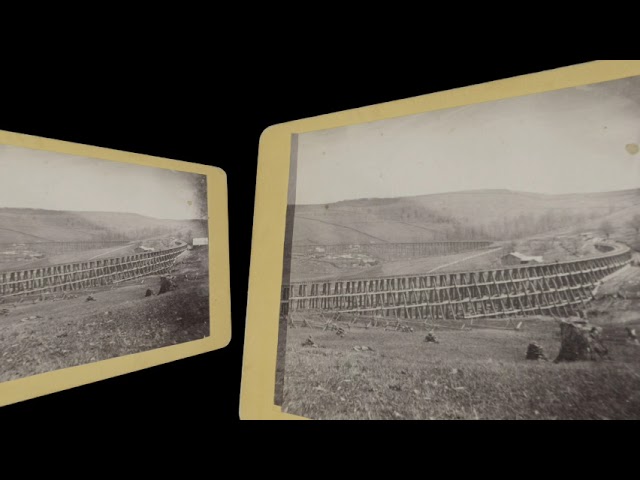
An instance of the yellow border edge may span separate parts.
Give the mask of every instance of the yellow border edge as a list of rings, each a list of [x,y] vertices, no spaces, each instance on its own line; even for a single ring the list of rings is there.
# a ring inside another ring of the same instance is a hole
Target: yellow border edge
[[[291,135],[370,122],[472,104],[487,102],[630,77],[640,75],[640,60],[610,60],[585,63],[411,98],[283,123],[269,127],[262,133],[259,144],[257,177],[252,246],[239,414],[242,420],[260,419],[266,420],[304,419],[304,417],[282,413],[280,407],[274,405],[275,378],[278,335],[278,324],[283,262],[285,225],[291,143]]]

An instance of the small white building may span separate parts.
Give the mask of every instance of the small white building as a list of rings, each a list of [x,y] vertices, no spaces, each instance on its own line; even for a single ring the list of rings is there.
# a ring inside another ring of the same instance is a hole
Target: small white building
[[[543,256],[530,256],[523,254],[519,252],[512,252],[504,256],[500,259],[503,265],[509,265],[528,264],[543,263]]]
[[[193,238],[192,245],[195,246],[204,246],[208,245],[208,237],[201,237],[199,238]]]

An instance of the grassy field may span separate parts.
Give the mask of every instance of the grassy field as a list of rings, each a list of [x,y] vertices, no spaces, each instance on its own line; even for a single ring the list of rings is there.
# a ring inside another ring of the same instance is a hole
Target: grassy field
[[[333,332],[307,328],[289,329],[287,337],[283,411],[315,419],[640,419],[640,347],[624,343],[623,325],[605,325],[604,337],[612,359],[600,362],[584,362],[557,364],[525,360],[527,345],[534,341],[543,346],[552,361],[559,350],[559,328],[554,320],[527,320],[520,331],[488,329],[435,331],[440,343],[424,343],[425,331],[405,333],[380,329],[350,329],[343,338]],[[310,334],[318,348],[301,346]],[[368,346],[374,351],[355,351],[354,346]]]
[[[16,255],[7,255],[0,251],[0,268],[4,271],[26,269],[33,269],[53,265],[80,262],[107,258],[112,257],[117,257],[134,254],[135,244],[130,245],[121,245],[105,248],[80,251],[51,255],[47,255],[43,258],[25,259],[26,258],[15,259]],[[38,251],[36,244],[32,249]]]
[[[82,291],[66,297],[59,296],[40,302],[25,301],[19,304],[13,299],[0,304],[0,382],[41,373],[200,339],[209,335],[209,296],[206,257],[202,252],[194,250],[181,257],[174,273],[178,288],[163,295],[144,297],[148,288],[157,294],[160,284],[159,276],[151,276],[116,287]],[[90,294],[96,301],[86,301]]]
[[[339,280],[355,278],[376,278],[386,276],[421,274],[436,272],[465,271],[481,269],[498,268],[502,266],[500,258],[504,253],[502,248],[490,248],[483,250],[470,251],[445,255],[437,255],[390,261],[380,260],[378,265],[367,267],[349,265],[348,261],[340,264],[334,259],[310,258],[300,255],[294,256],[290,267],[290,282],[325,280]]]

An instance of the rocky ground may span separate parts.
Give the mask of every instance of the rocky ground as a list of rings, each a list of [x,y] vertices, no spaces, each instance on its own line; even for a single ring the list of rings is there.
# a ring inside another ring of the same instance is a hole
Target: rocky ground
[[[192,250],[180,256],[172,273],[175,289],[159,296],[160,277],[152,276],[127,282],[116,287],[108,287],[62,295],[50,296],[46,301],[6,299],[0,304],[0,382],[45,372],[200,339],[209,335],[209,307],[208,266],[206,250]],[[153,295],[146,296],[149,289]]]

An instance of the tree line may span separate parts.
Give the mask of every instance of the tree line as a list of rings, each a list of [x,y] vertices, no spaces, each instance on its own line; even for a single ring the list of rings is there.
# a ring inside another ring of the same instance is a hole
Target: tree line
[[[591,219],[589,215],[582,213],[574,213],[549,210],[538,214],[529,212],[510,217],[504,217],[497,219],[486,221],[470,218],[460,220],[452,218],[443,223],[437,234],[439,240],[470,240],[477,239],[498,240],[523,238],[562,228],[572,227],[579,231]]]

